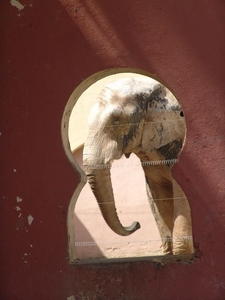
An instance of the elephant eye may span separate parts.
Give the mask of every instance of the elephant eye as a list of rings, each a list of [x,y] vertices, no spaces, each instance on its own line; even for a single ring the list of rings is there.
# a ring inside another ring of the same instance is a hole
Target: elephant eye
[[[119,119],[115,119],[113,122],[113,125],[119,125],[120,124],[120,120]]]

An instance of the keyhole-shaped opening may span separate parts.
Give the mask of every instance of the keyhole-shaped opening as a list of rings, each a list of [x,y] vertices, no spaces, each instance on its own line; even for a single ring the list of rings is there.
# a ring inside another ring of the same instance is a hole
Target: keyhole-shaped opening
[[[68,158],[81,176],[81,180],[71,200],[68,213],[69,254],[71,263],[80,263],[145,258],[156,259],[168,257],[188,256],[194,252],[190,208],[184,192],[172,176],[171,167],[177,162],[185,140],[186,128],[184,113],[179,102],[167,87],[161,82],[142,70],[120,68],[102,71],[90,77],[75,89],[68,102],[65,109],[62,122],[62,135],[64,147]],[[129,227],[133,221],[137,221],[133,226]],[[107,182],[111,177],[111,183]]]

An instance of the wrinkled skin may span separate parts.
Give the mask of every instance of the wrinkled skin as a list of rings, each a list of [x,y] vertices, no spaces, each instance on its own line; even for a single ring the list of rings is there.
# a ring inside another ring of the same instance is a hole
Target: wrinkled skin
[[[110,168],[113,160],[120,159],[124,154],[128,159],[131,153],[135,153],[141,161],[146,180],[147,192],[151,208],[159,230],[162,241],[163,254],[181,254],[194,252],[192,242],[187,243],[183,236],[191,236],[191,223],[188,203],[181,203],[179,208],[175,210],[177,214],[174,221],[174,179],[171,174],[171,168],[181,152],[185,135],[185,126],[184,115],[178,102],[169,90],[153,79],[144,78],[122,79],[106,86],[100,94],[96,103],[91,112],[89,120],[89,131],[83,153],[83,164],[88,181],[97,200],[103,216],[109,227],[116,233],[123,236],[129,235],[141,227],[137,221],[128,227],[123,227],[117,215],[111,181]],[[176,239],[172,242],[173,231],[176,233]]]

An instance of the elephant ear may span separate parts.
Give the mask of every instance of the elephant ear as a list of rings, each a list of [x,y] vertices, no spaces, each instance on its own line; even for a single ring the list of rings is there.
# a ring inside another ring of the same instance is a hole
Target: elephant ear
[[[146,153],[154,149],[157,149],[166,145],[175,140],[184,139],[185,135],[185,122],[184,118],[180,113],[182,109],[179,103],[172,93],[166,88],[160,84],[157,84],[148,98],[147,105],[145,124],[144,124],[142,140],[142,148]]]

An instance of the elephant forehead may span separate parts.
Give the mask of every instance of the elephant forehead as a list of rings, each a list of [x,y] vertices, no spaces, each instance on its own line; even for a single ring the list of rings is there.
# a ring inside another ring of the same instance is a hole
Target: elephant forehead
[[[93,125],[97,123],[100,124],[98,123],[102,124],[105,123],[108,119],[110,117],[114,114],[116,115],[120,115],[122,112],[122,111],[121,107],[117,104],[108,103],[108,104],[103,106],[98,103],[92,108],[90,115],[89,116],[89,125]]]
[[[106,88],[108,88],[115,92],[116,94],[122,96],[120,97],[125,97],[129,95],[133,95],[146,91],[154,89],[154,86],[159,84],[160,83],[152,78],[146,77],[142,77],[144,78],[126,78],[120,79],[107,85]]]
[[[109,103],[109,104],[105,106],[105,107],[101,112],[100,119],[103,123],[103,121],[108,119],[110,117],[114,115],[116,116],[120,116],[122,113],[122,108],[118,103],[112,104],[114,103]]]
[[[135,110],[135,105],[130,99],[124,98],[122,97],[118,99],[118,96],[117,99],[113,98],[109,101],[105,102],[102,101],[98,103],[93,107],[89,116],[89,124],[102,123],[107,122],[108,119],[114,116],[115,117],[123,117],[130,116]]]

